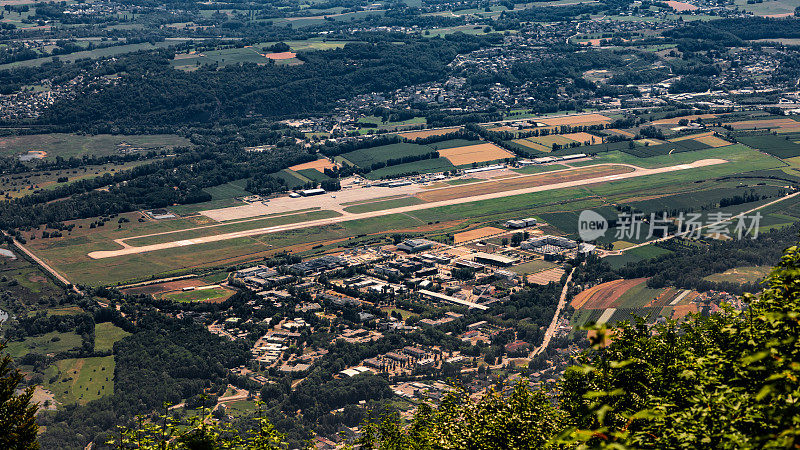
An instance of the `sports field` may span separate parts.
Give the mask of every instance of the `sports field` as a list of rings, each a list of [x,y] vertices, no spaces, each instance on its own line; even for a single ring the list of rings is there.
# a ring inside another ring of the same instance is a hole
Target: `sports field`
[[[233,295],[236,292],[222,287],[210,287],[206,288],[200,288],[189,291],[180,291],[168,293],[161,296],[162,299],[177,302],[221,302]]]

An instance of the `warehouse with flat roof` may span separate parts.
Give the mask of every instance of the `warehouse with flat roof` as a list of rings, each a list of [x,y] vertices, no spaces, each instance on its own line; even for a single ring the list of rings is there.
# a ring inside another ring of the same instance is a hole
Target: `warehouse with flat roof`
[[[518,261],[518,259],[504,256],[496,254],[487,253],[483,252],[478,252],[473,255],[473,260],[479,263],[486,264],[494,266],[507,267],[512,265]]]

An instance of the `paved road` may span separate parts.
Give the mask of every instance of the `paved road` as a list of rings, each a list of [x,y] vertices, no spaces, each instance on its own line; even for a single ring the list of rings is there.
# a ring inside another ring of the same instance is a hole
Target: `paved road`
[[[507,191],[495,192],[473,196],[407,206],[390,209],[360,213],[353,213],[345,212],[340,216],[291,224],[226,233],[210,236],[168,242],[137,247],[127,247],[115,250],[89,252],[88,257],[95,259],[100,259],[148,252],[205,243],[209,243],[238,238],[255,236],[305,228],[323,226],[360,219],[378,217],[386,215],[405,213],[414,211],[474,202],[545,191],[575,187],[592,184],[684,170],[725,163],[723,159],[704,159],[692,163],[651,169],[646,169],[624,164],[607,164],[614,166],[627,166],[635,169],[630,172],[597,177]]]
[[[61,282],[66,286],[72,286],[73,291],[82,296],[83,292],[80,290],[67,279],[62,275],[56,271],[44,261],[35,255],[25,247],[21,243],[15,239],[13,239],[13,244],[20,250],[27,255],[32,259],[41,267]]]
[[[556,329],[561,312],[565,306],[567,293],[571,280],[576,268],[573,268],[567,278],[561,294],[557,308],[551,322],[546,331],[543,340],[542,345],[532,351],[529,357],[532,358],[542,353],[547,347]]]

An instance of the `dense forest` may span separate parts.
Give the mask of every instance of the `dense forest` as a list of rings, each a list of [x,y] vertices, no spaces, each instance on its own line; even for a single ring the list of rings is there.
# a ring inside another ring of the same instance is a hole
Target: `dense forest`
[[[134,329],[135,333],[115,344],[114,394],[91,402],[85,405],[70,405],[56,412],[43,415],[40,422],[48,430],[39,438],[45,448],[74,448],[81,447],[101,433],[112,430],[116,424],[123,423],[136,415],[162,408],[164,402],[177,403],[183,398],[191,397],[207,388],[225,386],[228,379],[227,369],[245,363],[249,356],[248,348],[242,343],[232,343],[210,333],[203,327],[188,320],[169,319],[161,314],[144,312],[139,316]]]
[[[165,51],[126,57],[109,64],[107,72],[121,74],[121,78],[112,85],[101,80],[87,85],[81,95],[55,103],[41,119],[41,123],[52,125],[63,131],[120,132],[150,132],[154,129],[177,129],[183,126],[201,124],[236,123],[254,117],[280,118],[328,112],[336,100],[367,92],[392,90],[404,86],[438,79],[446,73],[446,66],[458,54],[496,43],[497,37],[475,37],[463,35],[449,35],[443,39],[413,40],[400,44],[384,42],[370,43],[351,43],[340,49],[301,54],[303,65],[289,66],[245,64],[218,68],[206,65],[191,73],[173,69],[169,63],[173,53]]]
[[[760,234],[757,239],[747,239],[724,241],[713,241],[686,245],[676,241],[668,241],[659,245],[676,251],[650,260],[630,263],[617,271],[623,278],[651,277],[648,281],[648,286],[656,288],[671,285],[683,288],[701,290],[717,289],[733,292],[755,292],[761,288],[758,284],[741,286],[733,283],[716,283],[702,279],[707,275],[724,272],[735,267],[768,265],[777,259],[783,250],[794,243],[800,230],[800,224],[796,223],[783,229]]]

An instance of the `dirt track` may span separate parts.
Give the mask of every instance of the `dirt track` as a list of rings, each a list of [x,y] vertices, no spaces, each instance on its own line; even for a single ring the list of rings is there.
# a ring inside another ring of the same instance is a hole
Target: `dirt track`
[[[494,192],[421,204],[407,206],[384,210],[359,213],[343,212],[341,216],[298,223],[228,233],[191,239],[181,240],[144,246],[122,248],[117,250],[95,251],[88,254],[89,258],[98,259],[128,255],[232,239],[268,234],[284,231],[327,225],[354,220],[440,207],[544,191],[567,188],[624,179],[683,170],[719,164],[727,162],[721,159],[705,159],[693,163],[652,169],[644,169],[633,166],[627,166],[635,170],[625,173],[580,179],[499,192]]]

